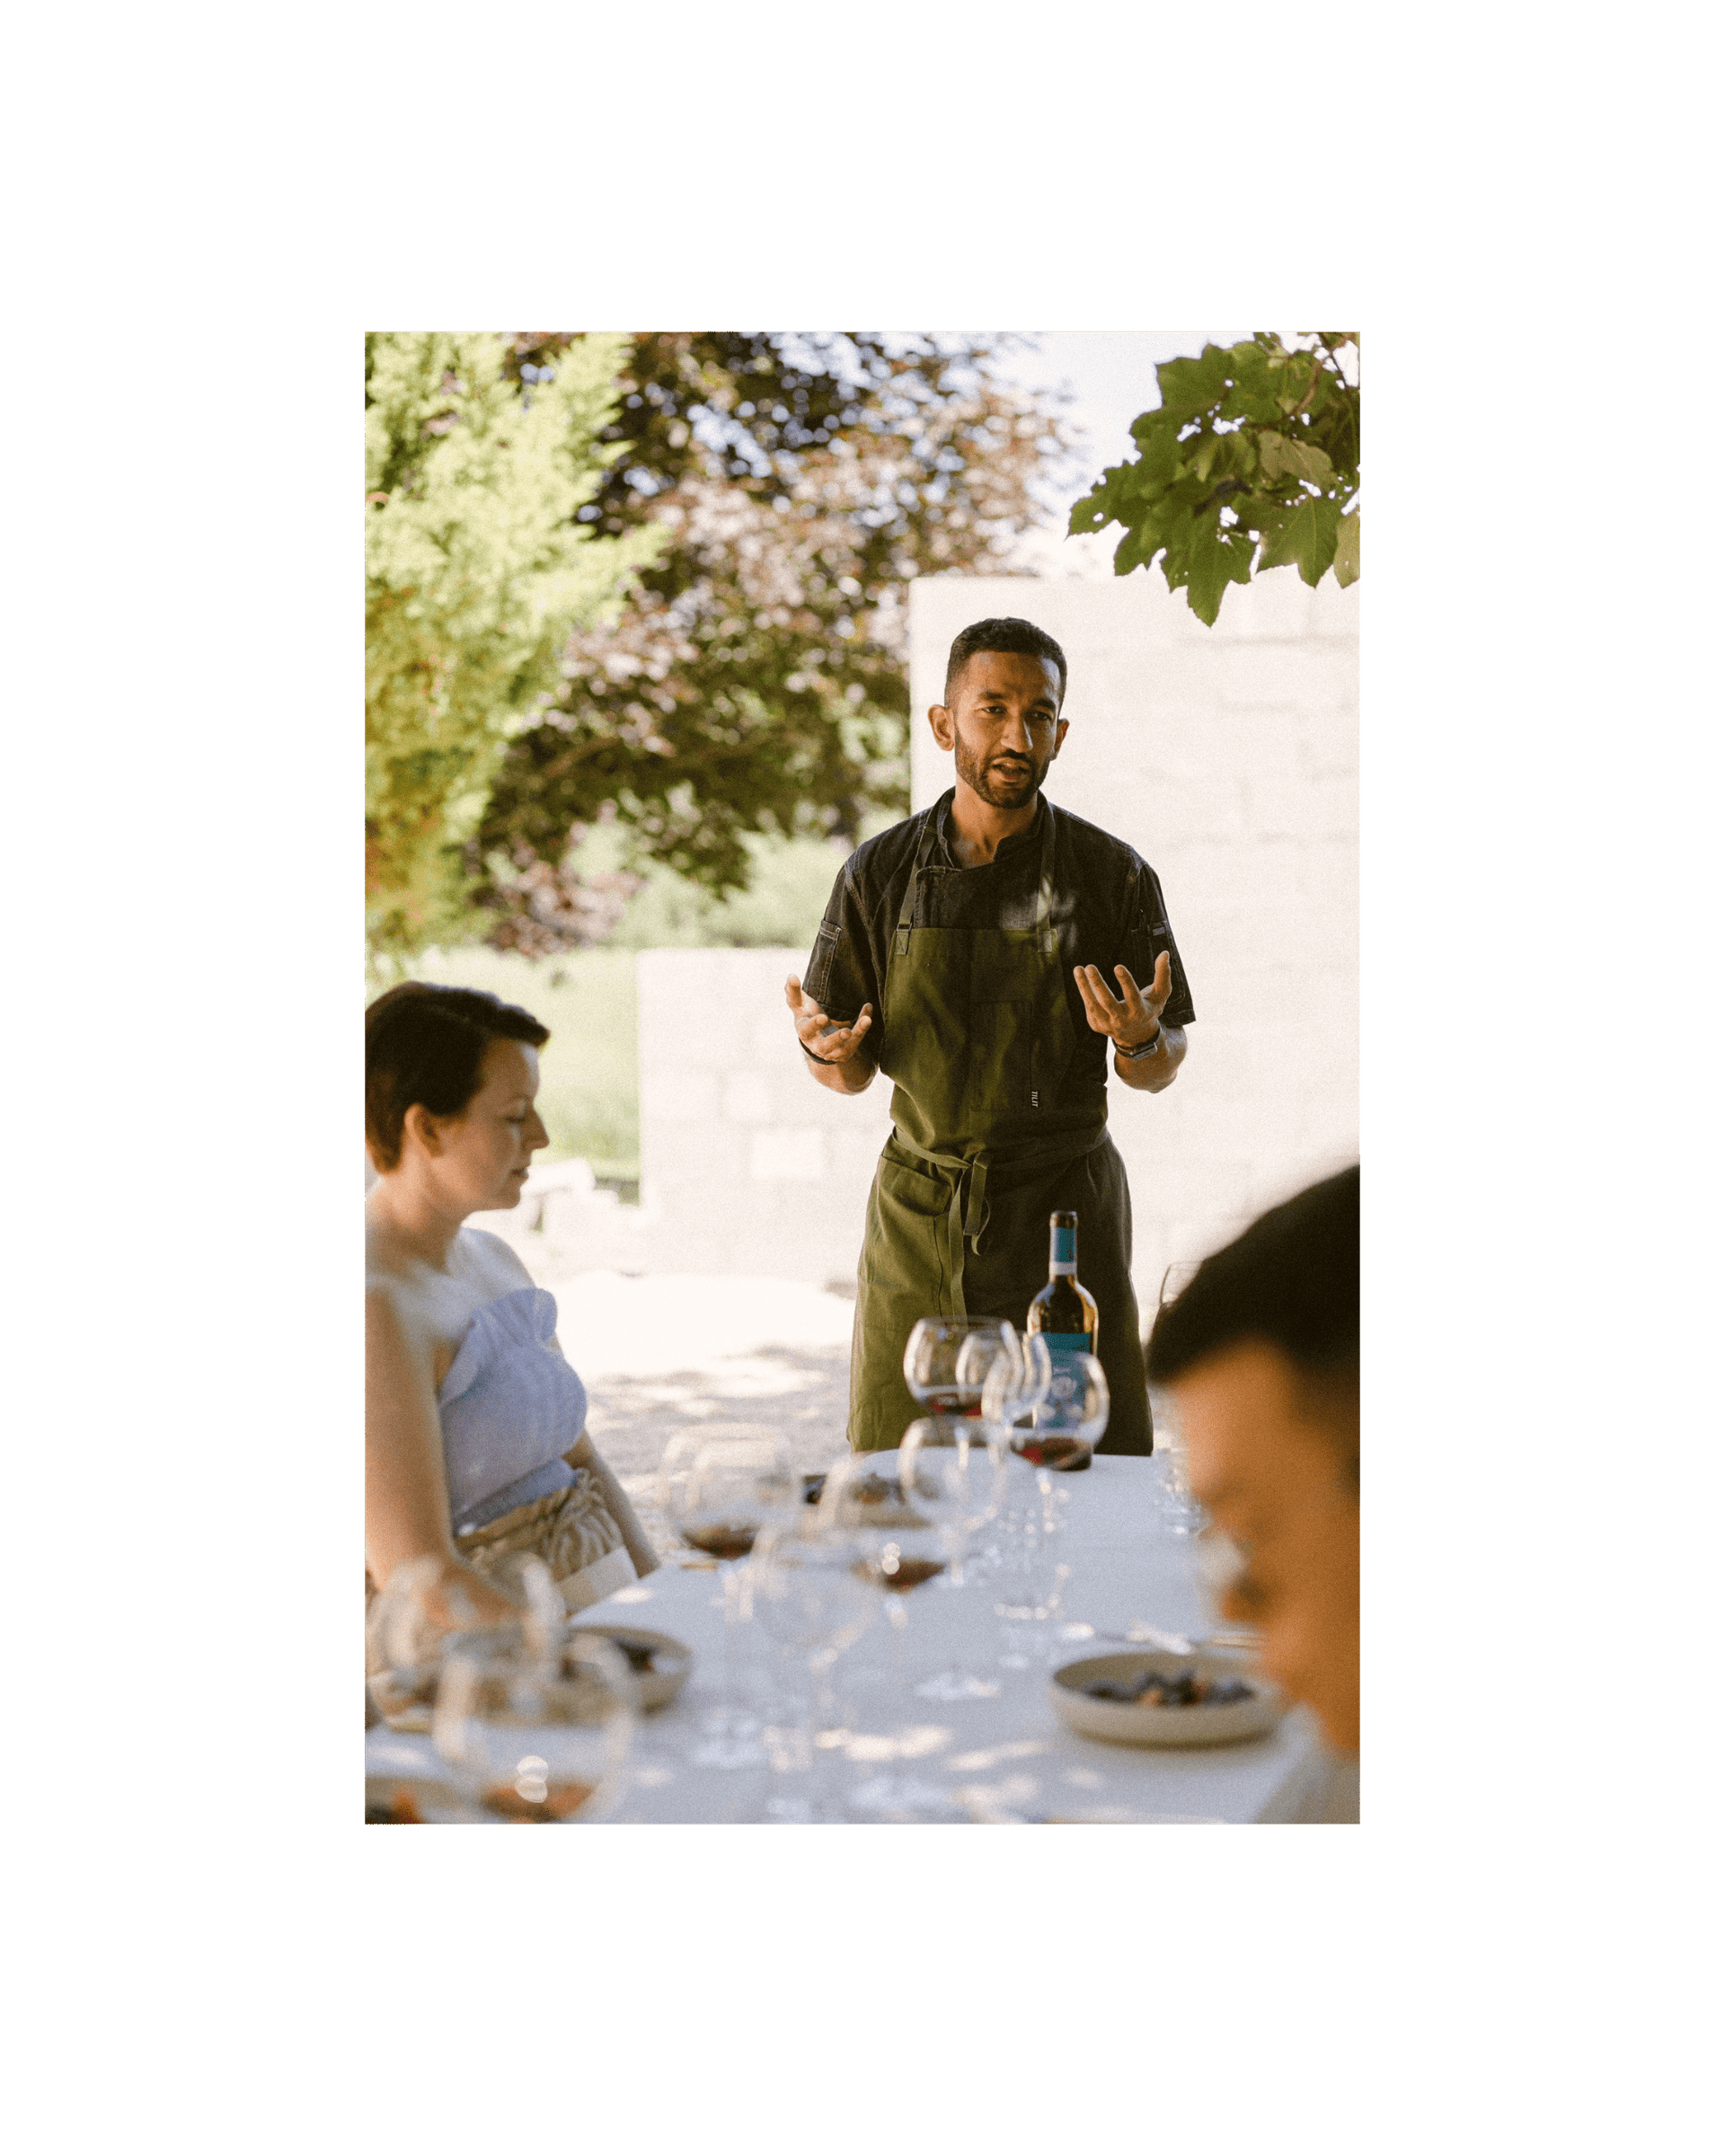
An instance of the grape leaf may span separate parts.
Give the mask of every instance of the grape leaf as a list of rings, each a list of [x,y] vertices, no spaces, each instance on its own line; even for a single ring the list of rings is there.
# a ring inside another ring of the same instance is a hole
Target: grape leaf
[[[1228,534],[1216,528],[1195,534],[1190,549],[1187,587],[1191,608],[1208,627],[1214,625],[1228,582],[1247,583],[1251,575],[1252,549],[1250,543],[1242,543]]]
[[[1308,497],[1295,507],[1278,535],[1265,545],[1259,565],[1261,569],[1292,562],[1307,586],[1315,587],[1334,556],[1337,541],[1339,513],[1336,503],[1324,498]]]
[[[1358,509],[1340,517],[1333,562],[1338,584],[1345,588],[1358,580],[1360,571],[1360,520]]]

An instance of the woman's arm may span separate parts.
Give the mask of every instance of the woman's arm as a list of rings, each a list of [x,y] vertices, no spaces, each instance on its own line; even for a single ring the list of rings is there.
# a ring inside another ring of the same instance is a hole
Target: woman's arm
[[[601,1489],[609,1510],[622,1531],[624,1543],[641,1577],[659,1568],[660,1562],[618,1480],[599,1454],[589,1435],[584,1429],[576,1444],[562,1455],[571,1468],[589,1470]]]
[[[367,1293],[366,1558],[374,1581],[382,1588],[400,1566],[418,1557],[438,1560],[437,1578],[422,1600],[427,1615],[441,1626],[467,1621],[447,1597],[459,1586],[480,1622],[500,1621],[519,1614],[514,1604],[456,1557],[451,1538],[441,1433],[432,1383],[429,1344],[405,1325],[391,1290],[382,1283],[368,1283]]]

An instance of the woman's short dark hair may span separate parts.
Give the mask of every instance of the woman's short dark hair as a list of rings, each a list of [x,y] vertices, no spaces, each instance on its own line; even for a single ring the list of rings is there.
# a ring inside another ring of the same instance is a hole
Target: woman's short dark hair
[[[381,1172],[399,1164],[405,1114],[416,1103],[439,1117],[460,1114],[480,1089],[482,1063],[490,1043],[502,1038],[541,1047],[550,1038],[550,1029],[524,1009],[485,991],[409,981],[392,987],[366,1009],[366,1130],[373,1162]]]
[[[1149,1382],[1163,1385],[1212,1356],[1252,1340],[1277,1348],[1294,1365],[1314,1398],[1328,1403],[1338,1424],[1353,1419],[1356,1474],[1360,1320],[1360,1171],[1357,1163],[1265,1213],[1232,1242],[1206,1259],[1176,1301],[1160,1310],[1145,1351]]]
[[[986,651],[1037,657],[1051,661],[1057,667],[1062,702],[1067,682],[1067,665],[1062,648],[1047,632],[1020,617],[995,617],[973,623],[960,632],[951,646],[943,691],[943,701],[950,708],[955,685],[970,658]]]

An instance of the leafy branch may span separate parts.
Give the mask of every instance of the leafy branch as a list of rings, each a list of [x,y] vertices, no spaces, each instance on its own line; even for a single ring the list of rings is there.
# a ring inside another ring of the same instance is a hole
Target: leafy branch
[[[1343,587],[1359,576],[1359,387],[1344,370],[1344,351],[1359,352],[1358,331],[1305,332],[1289,349],[1274,332],[1261,331],[1229,349],[1208,344],[1199,356],[1166,361],[1156,368],[1162,404],[1132,421],[1137,457],[1110,468],[1070,512],[1069,532],[1087,534],[1116,522],[1125,527],[1113,561],[1119,576],[1158,561],[1171,592],[1184,588],[1194,613],[1213,626],[1229,583],[1247,583],[1255,571],[1291,562],[1310,587],[1331,569]]]

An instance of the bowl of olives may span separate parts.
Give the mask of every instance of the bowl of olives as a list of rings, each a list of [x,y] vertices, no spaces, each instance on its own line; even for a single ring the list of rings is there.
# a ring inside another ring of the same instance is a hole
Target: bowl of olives
[[[1260,1736],[1274,1727],[1287,1706],[1284,1695],[1236,1655],[1199,1649],[1181,1655],[1143,1648],[1084,1657],[1057,1668],[1049,1681],[1051,1701],[1058,1718],[1077,1734],[1113,1743],[1148,1745],[1199,1745],[1225,1744]]]

